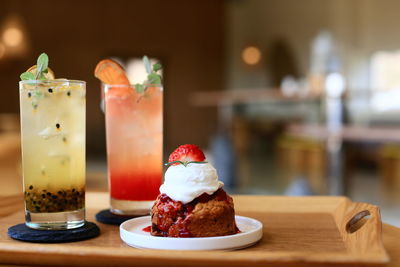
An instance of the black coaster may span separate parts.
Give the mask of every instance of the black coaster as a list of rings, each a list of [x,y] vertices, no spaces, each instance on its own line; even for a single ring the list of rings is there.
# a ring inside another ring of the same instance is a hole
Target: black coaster
[[[28,227],[24,224],[20,224],[13,226],[8,229],[8,234],[11,238],[22,241],[38,243],[59,243],[68,242],[79,241],[95,237],[100,234],[100,230],[97,225],[91,222],[86,222],[83,226],[75,229],[61,230],[38,230],[32,229]]]
[[[119,225],[127,220],[138,217],[140,217],[141,216],[125,215],[117,215],[112,213],[108,208],[97,213],[96,216],[95,215],[97,221],[105,224],[118,225]]]

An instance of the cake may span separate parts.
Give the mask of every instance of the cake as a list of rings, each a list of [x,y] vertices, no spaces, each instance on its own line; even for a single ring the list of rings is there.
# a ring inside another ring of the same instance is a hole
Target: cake
[[[169,166],[165,174],[165,180],[160,189],[160,193],[155,202],[152,208],[151,215],[151,234],[155,236],[172,237],[206,237],[232,235],[238,232],[235,221],[235,215],[233,199],[223,189],[223,183],[218,180],[217,172],[213,166],[205,160],[204,154],[196,145],[182,145],[175,150],[169,157]]]

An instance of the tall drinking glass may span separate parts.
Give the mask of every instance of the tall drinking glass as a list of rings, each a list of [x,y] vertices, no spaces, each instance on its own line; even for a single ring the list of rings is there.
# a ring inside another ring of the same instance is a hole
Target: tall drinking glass
[[[102,84],[105,95],[105,107],[108,171],[111,212],[126,215],[139,215],[148,214],[152,205],[158,194],[162,179],[163,111],[163,90],[161,86],[150,86],[142,93],[138,93],[132,85],[110,85]]]
[[[22,155],[24,186],[25,210],[26,226],[36,229],[70,229],[82,226],[85,221],[85,94],[85,82],[68,80],[31,80],[19,82],[22,144]]]

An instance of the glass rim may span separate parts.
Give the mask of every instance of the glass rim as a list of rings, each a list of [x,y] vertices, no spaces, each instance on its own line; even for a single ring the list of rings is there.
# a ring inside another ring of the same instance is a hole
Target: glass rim
[[[48,84],[53,83],[51,84],[58,83],[82,84],[86,84],[86,81],[78,80],[72,80],[65,79],[61,80],[23,80],[18,82],[21,84]]]
[[[130,85],[124,84],[110,84],[102,83],[102,86],[105,87],[109,88],[109,87],[126,88],[135,88],[135,84],[128,84]],[[143,84],[144,86],[151,87],[163,87],[163,85],[161,84]]]

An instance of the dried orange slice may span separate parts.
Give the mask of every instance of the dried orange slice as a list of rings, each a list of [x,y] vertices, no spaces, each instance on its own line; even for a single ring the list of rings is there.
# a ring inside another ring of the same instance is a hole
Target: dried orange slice
[[[116,62],[110,59],[104,59],[106,60],[101,60],[97,65],[95,69],[94,75],[104,83],[106,84],[115,85],[119,84],[120,85],[130,85],[129,79],[126,75],[125,70]]]
[[[47,68],[48,72],[43,74],[45,75],[43,76],[45,76],[47,80],[54,80],[55,78],[54,72],[49,68]],[[34,65],[30,67],[26,72],[29,72],[35,75],[36,77],[37,69],[37,65]]]

